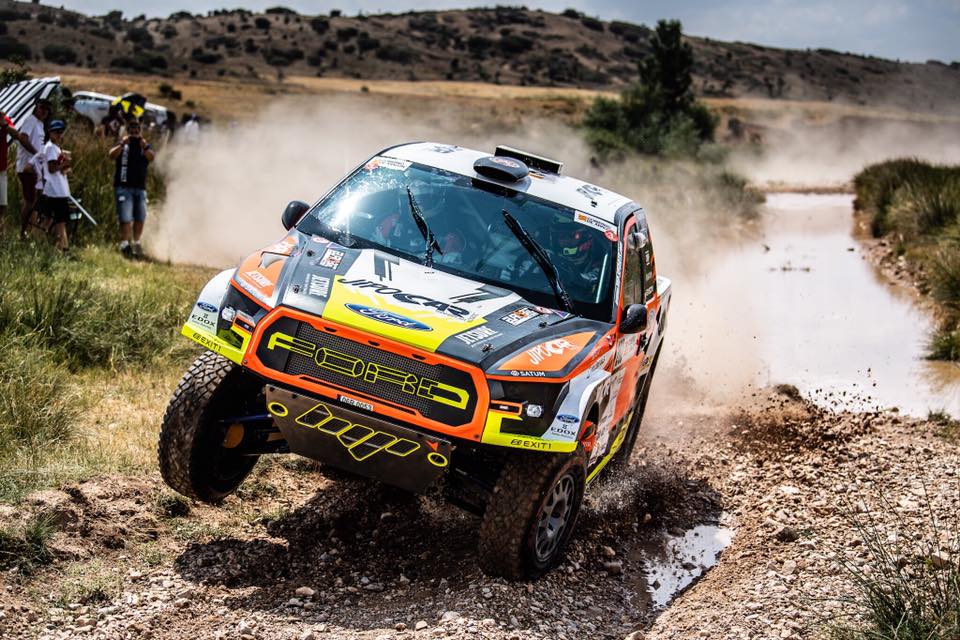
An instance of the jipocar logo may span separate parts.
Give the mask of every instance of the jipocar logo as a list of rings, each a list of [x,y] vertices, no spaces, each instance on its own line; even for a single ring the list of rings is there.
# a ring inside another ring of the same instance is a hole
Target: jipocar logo
[[[402,328],[419,331],[432,331],[432,328],[425,324],[413,319],[388,311],[356,304],[345,304],[346,308],[360,315],[379,322]]]

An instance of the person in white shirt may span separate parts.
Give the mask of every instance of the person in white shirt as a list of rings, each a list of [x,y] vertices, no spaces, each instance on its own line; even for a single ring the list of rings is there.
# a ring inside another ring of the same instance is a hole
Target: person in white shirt
[[[182,132],[184,141],[189,144],[195,144],[199,142],[200,132],[200,126],[196,114],[192,114],[182,128]]]
[[[20,182],[23,199],[20,219],[21,225],[21,237],[25,236],[28,226],[32,223],[37,223],[34,214],[37,203],[37,176],[32,161],[36,152],[32,152],[19,140],[17,153],[16,170]],[[27,137],[29,145],[36,151],[42,149],[45,137],[44,122],[51,114],[51,106],[49,100],[41,99],[36,104],[32,113],[24,123],[20,130]]]
[[[39,208],[43,220],[42,226],[47,227],[51,224],[57,248],[66,253],[69,247],[66,227],[70,214],[70,192],[67,174],[70,166],[70,157],[60,147],[66,126],[62,120],[53,120],[49,127],[49,141],[43,146],[42,155],[44,172],[43,179],[42,196]]]

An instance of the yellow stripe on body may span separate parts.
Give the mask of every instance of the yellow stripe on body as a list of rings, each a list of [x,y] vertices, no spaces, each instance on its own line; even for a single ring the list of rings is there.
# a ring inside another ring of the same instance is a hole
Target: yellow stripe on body
[[[574,441],[563,441],[547,440],[536,436],[502,433],[503,420],[520,420],[521,418],[514,415],[490,410],[488,413],[481,441],[486,444],[530,450],[566,453],[574,451],[578,443]]]
[[[388,295],[380,295],[369,289],[359,289],[341,284],[344,276],[336,276],[329,299],[325,305],[322,315],[324,319],[351,327],[432,352],[436,351],[440,344],[453,335],[480,325],[486,322],[482,317],[465,320],[442,314],[428,307],[418,308],[411,305],[402,305]],[[364,316],[347,308],[347,304],[363,305],[397,314],[416,321],[430,327],[429,331],[404,328]]]

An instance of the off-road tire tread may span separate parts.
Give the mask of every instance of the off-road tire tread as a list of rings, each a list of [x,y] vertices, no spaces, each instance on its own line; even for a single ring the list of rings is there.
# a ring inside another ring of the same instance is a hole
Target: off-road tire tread
[[[554,478],[574,454],[560,454],[529,453],[512,456],[505,464],[487,506],[480,526],[478,548],[478,564],[486,574],[513,580],[537,578],[544,571],[532,571],[524,560],[524,538],[533,523],[538,506],[552,486]],[[576,517],[568,526],[572,530],[576,523]]]
[[[169,486],[183,495],[207,502],[217,503],[221,499],[197,490],[190,476],[191,459],[194,454],[194,444],[199,432],[196,428],[213,395],[236,366],[232,361],[207,350],[194,361],[179,383],[164,414],[158,441],[158,461],[162,477]]]

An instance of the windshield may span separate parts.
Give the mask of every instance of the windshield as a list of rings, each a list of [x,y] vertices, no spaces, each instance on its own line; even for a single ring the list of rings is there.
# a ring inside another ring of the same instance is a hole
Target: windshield
[[[513,290],[532,302],[553,308],[562,308],[545,273],[505,223],[502,211],[506,209],[547,253],[579,316],[610,322],[616,245],[603,234],[603,223],[560,205],[510,190],[500,193],[477,188],[470,178],[428,166],[380,156],[359,169],[309,212],[298,226],[301,232],[321,235],[344,244],[381,249],[422,264],[426,258],[426,242],[411,211],[409,189],[415,203],[438,243],[432,259],[435,268]],[[596,221],[593,227],[576,219]]]

